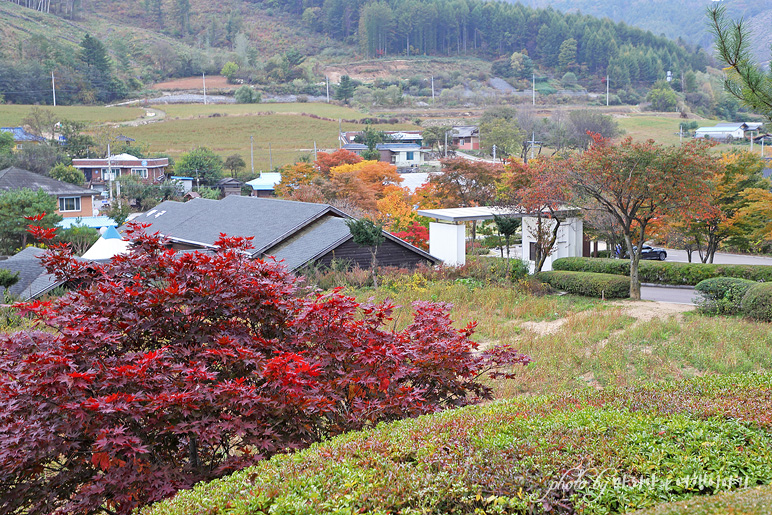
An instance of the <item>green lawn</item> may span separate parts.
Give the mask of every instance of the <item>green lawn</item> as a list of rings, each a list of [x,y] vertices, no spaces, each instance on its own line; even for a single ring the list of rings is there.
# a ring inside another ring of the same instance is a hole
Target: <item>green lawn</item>
[[[42,109],[51,110],[59,120],[67,120],[90,123],[119,122],[137,119],[145,115],[145,110],[139,107],[114,107],[92,106],[38,106]],[[0,126],[19,126],[34,106],[28,105],[0,105]]]

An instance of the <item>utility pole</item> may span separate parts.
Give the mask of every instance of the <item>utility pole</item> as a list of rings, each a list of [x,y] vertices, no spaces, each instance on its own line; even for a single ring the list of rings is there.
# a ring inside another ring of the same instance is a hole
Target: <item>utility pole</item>
[[[203,87],[204,105],[207,105],[206,86],[205,79],[205,73],[202,73]]]
[[[339,128],[338,135],[339,149],[343,148],[342,147],[342,120],[343,119],[339,118]]]
[[[51,73],[52,86],[53,106],[56,107],[56,101],[55,82],[54,74],[53,69]]]
[[[114,178],[113,171],[111,167],[111,155],[110,142],[107,145],[107,165],[109,181],[109,197],[111,201],[113,198],[113,184]]]
[[[250,135],[250,145],[251,165],[251,169],[253,176],[254,174],[254,155],[253,142],[254,140],[253,135]]]
[[[448,137],[448,131],[445,131],[445,138],[444,153],[444,157],[447,158]]]
[[[272,170],[274,169],[273,165],[272,156],[271,144],[269,141],[269,157],[270,169]]]
[[[329,78],[330,77],[326,76],[326,93],[327,103],[331,102],[330,101],[329,79]]]
[[[750,144],[750,149],[751,153],[753,152],[754,136],[754,131],[751,131]]]
[[[535,106],[535,74],[533,74],[532,77],[532,105]]]
[[[432,99],[432,104],[434,104],[435,100],[435,96],[434,81],[433,74],[431,77],[431,81]]]
[[[609,77],[607,74],[606,79],[606,84],[607,88],[606,95],[606,105],[608,108],[609,104]]]
[[[493,160],[495,161],[496,157],[496,146],[494,143],[492,147]]]
[[[317,159],[317,145],[315,140],[314,142],[314,161],[318,160]]]
[[[679,127],[680,127],[679,132],[679,142],[682,143],[683,139],[683,124],[680,124]]]

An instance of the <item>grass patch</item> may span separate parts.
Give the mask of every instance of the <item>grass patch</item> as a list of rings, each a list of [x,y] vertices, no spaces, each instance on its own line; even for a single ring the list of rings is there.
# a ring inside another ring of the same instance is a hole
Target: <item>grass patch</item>
[[[42,109],[51,110],[60,121],[64,119],[92,124],[97,123],[129,121],[142,117],[145,113],[144,109],[137,107],[114,107],[92,106],[43,106],[21,105],[0,105],[0,126],[20,126],[33,107],[38,107]]]
[[[652,508],[633,512],[629,515],[679,515],[683,514],[696,515],[761,515],[768,514],[772,505],[772,486],[769,485],[722,493],[712,496],[690,498],[688,501],[669,503]]]
[[[772,452],[770,374],[706,378],[669,385],[649,385],[632,388],[521,399],[456,410],[380,426],[371,431],[346,434],[293,455],[278,456],[257,466],[180,494],[173,500],[142,511],[144,515],[188,514],[222,512],[235,514],[258,513],[401,513],[405,514],[474,513],[506,514],[539,512],[600,514],[617,513],[744,486],[755,486],[772,482]],[[698,485],[693,478],[719,476],[733,483]]]
[[[357,110],[347,107],[324,103],[281,103],[266,102],[258,104],[218,104],[214,105],[192,104],[181,104],[159,105],[154,107],[166,112],[169,117],[186,118],[204,117],[216,113],[231,115],[247,115],[271,111],[277,113],[305,113],[333,119],[361,119],[367,116]]]

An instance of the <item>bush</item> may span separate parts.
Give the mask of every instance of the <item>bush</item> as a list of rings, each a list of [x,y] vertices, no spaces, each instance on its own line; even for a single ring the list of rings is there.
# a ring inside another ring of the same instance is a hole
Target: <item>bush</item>
[[[698,302],[699,309],[704,313],[711,314],[735,314],[741,312],[741,302],[745,294],[749,288],[758,283],[750,280],[737,278],[720,277],[718,278],[706,279],[697,284],[695,289],[700,295]]]
[[[767,282],[772,281],[772,266],[764,265],[734,265],[647,261],[641,260],[639,264],[639,278],[641,282],[678,285],[689,285],[693,286],[706,279],[721,277],[730,277],[746,279],[756,282]],[[553,269],[557,270],[578,271],[616,274],[629,276],[630,262],[626,259],[603,259],[574,257],[557,259],[553,263]]]
[[[629,280],[618,275],[601,273],[557,271],[541,272],[536,275],[537,279],[544,282],[557,289],[574,294],[595,297],[616,298],[629,298],[630,286]]]
[[[256,90],[252,87],[247,85],[243,85],[236,90],[234,97],[236,103],[244,104],[255,103],[260,103],[262,99],[261,93]]]
[[[0,336],[0,496],[4,504],[3,513],[95,513],[102,511],[123,515],[141,505],[160,500],[199,481],[216,478],[285,450],[305,447],[320,439],[387,421],[469,404],[492,396],[484,376],[500,377],[498,365],[526,364],[530,359],[505,346],[481,352],[470,338],[475,324],[455,330],[446,304],[416,302],[413,322],[401,331],[389,330],[392,304],[361,305],[340,293],[304,295],[298,288],[296,278],[275,262],[248,259],[248,239],[221,237],[214,253],[174,253],[158,235],[145,235],[135,226],[130,227],[133,251],[104,264],[75,260],[65,247],[48,253],[43,260],[49,271],[80,284],[81,288],[53,301],[29,303],[21,310],[52,330],[26,332]],[[46,229],[33,231],[39,239]]]
[[[743,297],[741,303],[741,311],[744,316],[756,320],[768,322],[772,322],[772,283],[762,283],[753,285],[749,288]]]

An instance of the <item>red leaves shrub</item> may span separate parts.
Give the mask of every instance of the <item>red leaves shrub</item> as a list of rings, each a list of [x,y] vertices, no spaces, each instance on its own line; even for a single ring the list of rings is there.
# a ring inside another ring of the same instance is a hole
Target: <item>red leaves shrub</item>
[[[508,347],[481,353],[470,339],[475,324],[455,330],[445,304],[417,303],[414,322],[401,332],[386,329],[393,308],[390,304],[362,305],[340,293],[304,294],[293,277],[280,264],[248,259],[243,252],[250,245],[246,239],[221,237],[217,253],[175,253],[165,248],[163,240],[134,228],[135,250],[104,265],[75,261],[64,247],[49,253],[43,261],[53,272],[80,282],[82,288],[50,303],[35,302],[21,307],[50,330],[17,333],[0,337],[0,496],[4,504],[3,513],[128,513],[137,506],[165,498],[202,480],[215,478],[285,450],[304,447],[324,437],[394,419],[428,413],[490,397],[490,389],[478,381],[481,375],[514,364],[524,364],[531,360]]]
[[[414,222],[405,230],[393,233],[397,237],[420,249],[427,251],[429,250],[429,229],[417,222]]]

